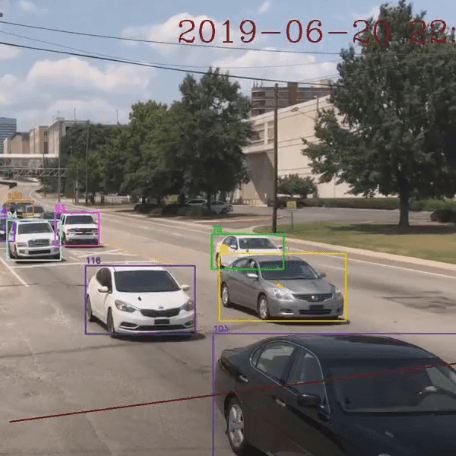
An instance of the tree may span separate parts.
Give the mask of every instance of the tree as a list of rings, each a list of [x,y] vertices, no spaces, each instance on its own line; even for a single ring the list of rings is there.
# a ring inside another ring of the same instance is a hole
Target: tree
[[[71,126],[66,135],[62,138],[61,151],[61,167],[68,167],[68,181],[73,182],[78,178],[78,188],[84,188],[86,194],[95,192],[100,188],[103,178],[101,174],[102,163],[105,149],[111,135],[115,127],[98,124],[77,124]],[[89,133],[88,149],[87,146],[87,135]],[[86,171],[87,173],[87,189],[86,186]]]
[[[229,192],[237,188],[241,181],[246,179],[246,171],[242,149],[252,134],[251,125],[247,122],[250,106],[249,98],[240,93],[240,85],[236,82],[231,84],[228,74],[224,75],[217,68],[214,72],[211,67],[198,83],[193,76],[187,75],[180,86],[182,100],[173,106],[174,112],[179,120],[176,136],[178,142],[171,150],[172,156],[169,160],[181,173],[183,181],[183,190],[190,194],[205,193],[210,211],[212,195],[221,192]]]
[[[296,194],[301,196],[301,198],[306,199],[308,194],[312,194],[315,190],[314,180],[310,177],[303,178],[296,174],[297,175],[291,175],[284,177],[279,177],[278,188],[278,193],[286,194],[292,196]]]
[[[369,42],[360,45],[362,56],[355,56],[354,47],[340,52],[343,62],[338,65],[340,77],[333,88],[330,101],[343,117],[342,126],[338,123],[334,109],[323,110],[319,113],[315,128],[316,137],[321,140],[321,144],[312,144],[303,138],[303,143],[308,147],[302,151],[310,160],[313,173],[320,174],[320,183],[328,182],[336,177],[337,183],[346,182],[351,185],[351,193],[373,196],[376,191],[384,195],[398,194],[400,199],[400,226],[408,226],[409,201],[411,197],[453,197],[456,192],[456,161],[446,134],[456,129],[456,68],[455,49],[447,35],[434,32],[443,28],[437,20],[433,30],[427,22],[424,34],[416,34],[417,38],[426,42],[422,44],[411,42],[412,33],[417,31],[426,11],[413,18],[412,7],[401,0],[397,8],[381,5],[379,19],[388,22],[390,33],[389,40],[385,23],[378,23],[377,39],[389,44],[379,44],[373,34],[375,21],[369,19],[369,30],[358,37]],[[440,40],[446,38],[447,43],[430,42],[432,33]],[[410,24],[417,20],[413,29]]]

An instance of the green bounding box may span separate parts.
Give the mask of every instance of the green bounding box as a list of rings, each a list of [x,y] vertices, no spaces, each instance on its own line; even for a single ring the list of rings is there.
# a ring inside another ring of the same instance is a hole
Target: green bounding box
[[[231,253],[230,251],[221,249],[218,258],[218,264],[216,264],[214,238],[215,236],[219,237],[238,236],[242,237],[249,236],[260,237],[258,236],[275,237],[282,237],[282,250],[277,252],[277,254],[282,256],[282,267],[270,267],[260,268],[263,270],[285,270],[285,233],[265,233],[231,232],[224,232],[222,225],[213,225],[213,231],[211,234],[211,255],[210,259],[211,263],[211,270],[216,271],[220,269],[221,265],[221,259],[222,255]],[[239,267],[224,267],[224,269],[231,270],[243,270],[250,271],[254,268],[246,267],[243,268]],[[273,252],[257,252],[256,254],[254,249],[251,254],[254,255],[270,254]],[[244,255],[250,253],[248,247],[245,252],[238,252]]]

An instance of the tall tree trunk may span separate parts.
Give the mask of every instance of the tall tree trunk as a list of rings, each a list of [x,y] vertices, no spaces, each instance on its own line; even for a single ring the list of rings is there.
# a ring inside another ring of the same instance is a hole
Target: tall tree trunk
[[[409,208],[410,192],[408,187],[408,183],[407,179],[403,178],[404,177],[399,176],[399,188],[400,210],[400,215],[399,226],[404,227],[409,227]]]

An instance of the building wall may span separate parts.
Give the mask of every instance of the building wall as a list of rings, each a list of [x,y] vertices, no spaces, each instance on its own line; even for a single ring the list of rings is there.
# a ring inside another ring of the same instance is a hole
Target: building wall
[[[303,144],[302,137],[313,142],[318,141],[314,134],[314,128],[317,111],[317,100],[314,100],[279,109],[278,114],[278,173],[280,178],[292,174],[297,174],[302,177],[314,177],[315,182],[318,182],[318,176],[312,175],[308,158],[302,155]],[[273,149],[274,143],[273,112],[249,118],[257,134],[256,139],[243,150],[250,166],[253,180],[248,184],[243,186],[241,193],[243,199],[254,200],[253,204],[266,204],[268,197],[272,198],[273,174]],[[348,184],[337,184],[333,181],[325,184],[317,184],[318,195],[322,198],[356,197],[348,193],[350,189]],[[329,102],[329,96],[318,99],[318,109],[333,107]],[[343,119],[339,116],[339,120]]]
[[[49,155],[48,130],[48,126],[40,126],[33,128],[30,132],[30,154]]]
[[[0,154],[4,152],[4,140],[9,137],[14,136],[17,132],[17,119],[11,118],[0,117]]]
[[[15,135],[4,140],[4,149],[3,153],[6,155],[15,154],[26,154],[30,153],[29,144],[29,133],[16,133]]]

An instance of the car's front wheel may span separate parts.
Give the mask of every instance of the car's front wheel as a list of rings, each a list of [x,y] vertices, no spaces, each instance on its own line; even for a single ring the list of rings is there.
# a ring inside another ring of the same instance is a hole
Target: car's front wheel
[[[270,312],[268,303],[267,299],[265,295],[261,295],[258,300],[258,313],[261,320],[266,320],[270,317]]]
[[[231,303],[229,289],[226,283],[223,283],[222,286],[221,293],[221,297],[222,303],[225,308],[227,308],[231,306]]]
[[[227,428],[227,435],[232,451],[239,456],[247,456],[248,454],[249,446],[246,441],[245,436],[245,426],[243,409],[238,399],[234,398],[230,402],[227,408],[226,416]]]
[[[111,336],[115,336],[117,334],[115,330],[113,318],[111,309],[108,310],[107,319],[107,329],[109,333]]]
[[[15,255],[11,246],[10,244],[9,249],[9,255],[11,259],[15,259],[16,257],[16,255]]]

